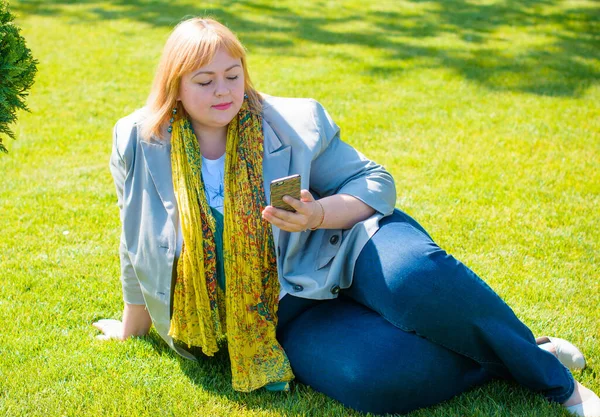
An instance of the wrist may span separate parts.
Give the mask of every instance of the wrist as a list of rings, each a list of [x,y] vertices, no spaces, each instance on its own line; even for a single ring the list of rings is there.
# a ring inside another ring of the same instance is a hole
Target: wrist
[[[145,305],[125,304],[123,315],[123,319],[121,331],[121,341],[133,336],[143,336],[147,334],[151,325],[151,319]]]
[[[316,230],[320,228],[324,221],[325,217],[325,211],[323,205],[317,200],[315,200],[315,203],[317,203],[319,207],[317,216],[318,220],[318,222],[315,226],[311,227],[310,226],[310,230]]]

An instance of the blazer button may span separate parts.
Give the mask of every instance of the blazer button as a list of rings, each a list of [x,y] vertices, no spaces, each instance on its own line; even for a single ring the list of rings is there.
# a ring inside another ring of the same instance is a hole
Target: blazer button
[[[303,286],[302,286],[298,284],[297,284],[293,286],[293,290],[297,292],[303,291]]]
[[[330,240],[330,244],[335,245],[339,241],[339,237],[336,233],[336,235],[331,236]]]
[[[338,294],[340,292],[340,288],[338,284],[332,286],[330,292],[333,294]]]

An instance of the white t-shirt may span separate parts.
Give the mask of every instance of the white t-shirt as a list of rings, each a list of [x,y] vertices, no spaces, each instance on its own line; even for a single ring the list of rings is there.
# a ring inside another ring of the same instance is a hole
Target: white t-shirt
[[[220,158],[213,160],[202,157],[202,174],[205,192],[208,204],[223,214],[224,190],[224,174],[225,152]]]

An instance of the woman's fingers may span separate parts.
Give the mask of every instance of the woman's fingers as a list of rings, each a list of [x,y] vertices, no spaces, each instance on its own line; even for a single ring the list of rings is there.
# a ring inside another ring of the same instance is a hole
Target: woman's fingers
[[[95,322],[92,325],[104,334],[96,336],[97,339],[102,340],[117,339],[121,339],[122,333],[122,322],[118,320],[112,319],[102,319]]]
[[[284,220],[277,219],[271,222],[271,223],[277,227],[283,230],[290,232],[300,232],[306,230],[296,224],[283,221]]]
[[[301,191],[301,200],[304,202],[311,203],[315,201],[314,197],[312,195],[308,190],[304,189],[302,190]]]
[[[301,225],[294,221],[294,216],[298,215],[284,210],[275,208],[269,205],[263,212],[263,218],[275,226],[283,230],[292,232],[304,230]]]
[[[263,212],[262,217],[270,223],[279,228],[286,231],[293,232],[302,231],[306,229],[306,220],[304,215],[276,208],[268,205]]]
[[[300,198],[299,200],[287,195],[283,196],[282,200],[296,210],[296,213],[305,215],[311,213],[311,203],[315,201],[311,194],[308,190],[304,189],[301,192]]]
[[[311,194],[308,190],[301,190],[301,199],[297,200],[289,196],[284,196],[282,200],[296,210],[295,212],[288,211],[270,206],[267,206],[263,211],[263,218],[280,229],[292,232],[304,231],[308,228],[313,214],[315,201]]]
[[[287,195],[282,198],[282,200],[296,210],[296,213],[303,213],[305,209],[304,205],[306,204],[301,201]],[[289,212],[292,213],[294,212]]]
[[[122,324],[121,321],[114,319],[101,319],[93,323],[93,326],[97,328],[102,331],[103,329],[108,328],[115,326],[119,326]]]

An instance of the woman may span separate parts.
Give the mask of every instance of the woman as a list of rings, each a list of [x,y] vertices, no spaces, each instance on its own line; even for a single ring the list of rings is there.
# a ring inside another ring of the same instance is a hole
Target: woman
[[[123,228],[120,249],[124,302],[123,321],[102,320],[94,324],[110,339],[146,334],[152,322],[163,339],[180,354],[193,360],[189,347],[200,347],[205,355],[213,355],[225,338],[231,362],[233,388],[244,392],[256,389],[285,390],[293,377],[358,410],[377,413],[404,412],[437,403],[495,377],[510,378],[564,405],[577,416],[600,416],[600,399],[575,381],[565,366],[580,367],[582,358],[575,347],[559,339],[547,339],[539,347],[532,335],[500,298],[470,270],[440,249],[418,223],[395,208],[396,193],[392,177],[384,169],[341,141],[338,128],[324,109],[313,100],[278,98],[259,94],[251,84],[243,47],[229,30],[214,20],[195,18],[180,23],[168,38],[146,107],[120,120],[115,127],[111,169],[115,180]],[[303,187],[300,200],[284,197],[295,213],[268,206],[271,180],[300,173]]]

